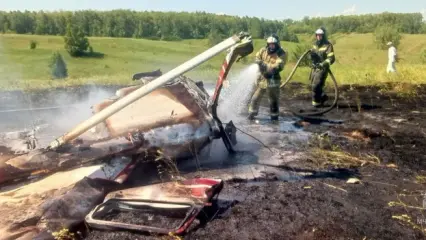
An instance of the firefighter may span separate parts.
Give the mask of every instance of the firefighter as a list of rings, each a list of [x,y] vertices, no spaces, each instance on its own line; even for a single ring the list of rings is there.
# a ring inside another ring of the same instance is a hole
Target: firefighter
[[[315,31],[316,39],[315,43],[311,49],[312,71],[311,75],[312,89],[312,105],[315,107],[320,107],[328,100],[328,96],[323,92],[324,85],[327,77],[328,77],[328,71],[330,67],[335,61],[335,57],[334,52],[333,45],[328,41],[326,33],[325,28],[320,28]]]
[[[280,46],[279,38],[273,34],[267,38],[265,47],[261,48],[256,54],[256,62],[259,66],[260,75],[256,82],[256,89],[249,105],[249,112],[248,119],[253,120],[256,115],[258,114],[260,102],[265,93],[267,93],[270,106],[270,116],[272,121],[278,120],[279,114],[279,99],[281,78],[280,73],[282,71],[287,60],[287,54]]]

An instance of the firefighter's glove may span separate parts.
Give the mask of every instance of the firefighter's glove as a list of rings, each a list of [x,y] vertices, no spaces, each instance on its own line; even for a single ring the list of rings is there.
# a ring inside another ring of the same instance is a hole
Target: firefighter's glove
[[[311,60],[314,62],[318,62],[319,61],[319,57],[317,53],[313,51],[311,51],[310,54]]]
[[[323,62],[319,64],[321,69],[326,69],[329,65],[330,64],[326,61]]]
[[[266,73],[263,73],[264,78],[269,79],[273,77],[273,74],[269,72],[264,72]]]
[[[257,63],[259,67],[260,72],[263,73],[267,70],[267,66],[266,63],[265,63],[262,61],[258,61]]]
[[[313,64],[313,68],[315,69],[319,69],[322,70],[326,68],[327,66],[327,64],[323,62],[321,63],[319,63]]]
[[[319,63],[312,63],[311,68],[314,69],[322,69],[321,66],[321,64]]]

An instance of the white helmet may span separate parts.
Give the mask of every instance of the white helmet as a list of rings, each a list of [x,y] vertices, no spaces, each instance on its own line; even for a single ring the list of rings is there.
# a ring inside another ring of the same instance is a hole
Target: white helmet
[[[324,33],[323,29],[320,28],[316,30],[315,33],[315,34],[320,35],[324,35]]]
[[[267,41],[267,46],[266,46],[268,50],[269,53],[273,53],[277,51],[280,46],[279,39],[277,35],[273,34],[267,38],[266,43]],[[272,48],[268,45],[272,44],[275,46]]]
[[[278,39],[272,36],[271,36],[267,38],[267,44],[274,43],[278,43]]]

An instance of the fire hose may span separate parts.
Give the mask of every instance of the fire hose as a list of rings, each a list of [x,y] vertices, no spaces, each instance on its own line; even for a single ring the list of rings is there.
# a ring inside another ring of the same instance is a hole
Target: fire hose
[[[322,115],[330,111],[336,107],[338,102],[339,94],[338,85],[336,80],[330,68],[328,68],[328,73],[330,76],[332,80],[334,89],[334,99],[331,105],[319,111],[305,111],[301,109],[297,112],[290,109],[291,112],[295,115],[299,117],[303,117],[316,116]],[[289,83],[296,71],[302,61],[311,51],[312,50],[308,50],[300,57],[296,63],[296,64],[291,72],[287,78],[280,86],[280,88],[282,88]],[[313,70],[312,68],[310,74],[309,78],[311,81],[311,85],[312,83],[312,74]]]

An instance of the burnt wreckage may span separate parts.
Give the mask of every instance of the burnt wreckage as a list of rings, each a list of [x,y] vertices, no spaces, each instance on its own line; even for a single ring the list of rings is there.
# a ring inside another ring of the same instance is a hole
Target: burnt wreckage
[[[223,182],[219,179],[192,179],[168,182],[150,186],[114,191],[122,183],[126,180],[144,154],[161,154],[170,158],[179,159],[193,156],[193,152],[199,152],[215,139],[221,138],[229,152],[233,152],[236,141],[235,127],[232,122],[222,123],[217,114],[216,110],[223,83],[233,63],[253,52],[251,36],[242,32],[227,39],[163,75],[160,70],[149,73],[139,73],[132,77],[143,85],[132,86],[118,90],[115,96],[93,106],[93,116],[79,124],[70,131],[52,142],[48,147],[36,149],[31,143],[30,151],[13,155],[7,158],[0,159],[0,211],[4,217],[0,221],[0,239],[53,239],[52,233],[63,228],[72,228],[85,220],[90,227],[98,228],[127,229],[165,233],[183,233],[198,213],[223,187]],[[182,220],[176,224],[165,227],[114,223],[98,219],[106,210],[122,209],[155,212],[175,212]],[[229,50],[222,66],[213,96],[209,96],[201,82],[196,82],[182,75],[225,50]]]

